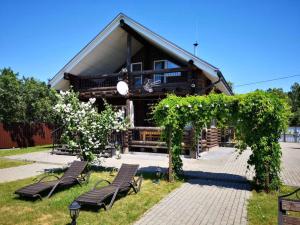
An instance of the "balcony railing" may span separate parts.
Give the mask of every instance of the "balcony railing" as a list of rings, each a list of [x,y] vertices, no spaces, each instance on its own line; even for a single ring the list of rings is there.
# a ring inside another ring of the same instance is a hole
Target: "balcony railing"
[[[119,80],[117,77],[108,77],[108,78],[90,79],[81,79],[78,86],[78,90],[84,90],[98,88],[103,88],[116,87],[117,84]]]
[[[181,67],[179,68],[166,69],[154,70],[147,70],[124,73],[120,72],[120,73],[105,74],[97,75],[76,76],[71,74],[65,74],[65,78],[70,80],[72,85],[75,89],[79,91],[83,91],[97,89],[105,90],[114,88],[115,89],[118,82],[120,80],[128,79],[130,88],[137,89],[141,88],[143,86],[146,79],[151,79],[151,82],[158,81],[160,87],[171,86],[175,83],[179,83],[183,85],[186,84],[189,78],[188,73],[193,70],[187,67]]]

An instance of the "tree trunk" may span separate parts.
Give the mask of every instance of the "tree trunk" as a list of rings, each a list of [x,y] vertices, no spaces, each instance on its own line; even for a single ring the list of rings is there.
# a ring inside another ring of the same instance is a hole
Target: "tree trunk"
[[[170,128],[167,132],[168,132],[167,144],[168,148],[169,160],[168,177],[169,182],[173,182],[174,180],[173,168],[172,153],[171,139],[172,131]]]
[[[269,166],[267,163],[266,168],[266,179],[265,183],[266,181],[265,186],[265,190],[268,194],[270,191],[270,174],[269,170],[270,172]]]

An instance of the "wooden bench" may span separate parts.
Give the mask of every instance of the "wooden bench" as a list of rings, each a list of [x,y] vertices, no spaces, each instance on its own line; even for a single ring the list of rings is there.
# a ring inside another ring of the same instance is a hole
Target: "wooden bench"
[[[278,224],[281,225],[300,225],[300,217],[292,216],[287,213],[290,212],[299,212],[300,214],[300,188],[289,194],[278,197]],[[296,196],[298,199],[295,200],[287,198],[293,195],[297,195]]]

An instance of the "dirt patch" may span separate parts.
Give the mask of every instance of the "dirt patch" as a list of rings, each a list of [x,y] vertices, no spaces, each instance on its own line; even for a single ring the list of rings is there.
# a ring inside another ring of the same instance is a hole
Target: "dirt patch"
[[[29,207],[22,207],[4,206],[0,208],[0,212],[3,213],[14,211],[15,212],[19,212],[21,214],[26,213],[33,212],[33,209]]]
[[[45,214],[41,216],[37,219],[36,223],[37,221],[37,224],[45,225],[49,225],[52,224],[48,221],[52,221],[53,217],[53,215],[49,214]]]

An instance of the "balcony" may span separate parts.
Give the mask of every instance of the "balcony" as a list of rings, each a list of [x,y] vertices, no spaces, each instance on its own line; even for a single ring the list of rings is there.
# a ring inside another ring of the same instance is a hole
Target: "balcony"
[[[153,70],[147,70],[132,72],[124,72],[108,74],[82,76],[78,76],[70,74],[65,74],[65,79],[68,79],[75,90],[80,92],[82,96],[83,95],[91,95],[95,96],[99,95],[103,95],[107,96],[112,95],[117,95],[116,84],[117,86],[118,81],[123,80],[127,81],[129,85],[129,90],[130,94],[162,94],[169,91],[180,92],[187,93],[185,92],[191,88],[192,69],[187,67],[182,67],[178,68],[167,69]],[[151,86],[152,90],[151,92],[146,89],[145,86],[147,82]]]

